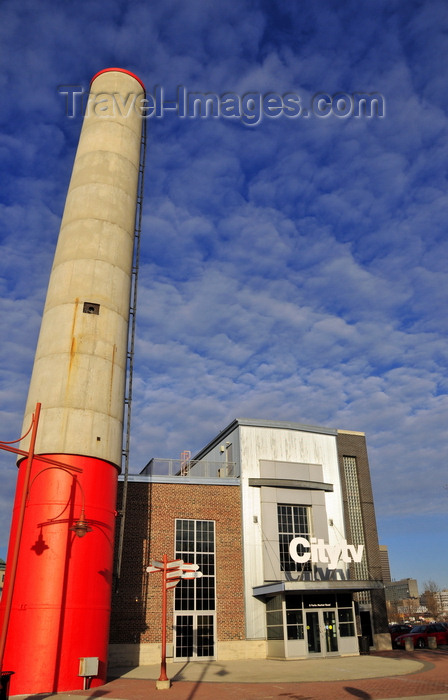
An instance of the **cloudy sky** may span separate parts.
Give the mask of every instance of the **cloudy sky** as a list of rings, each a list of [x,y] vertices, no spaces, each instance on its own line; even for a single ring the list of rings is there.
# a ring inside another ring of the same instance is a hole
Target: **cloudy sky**
[[[81,123],[81,108],[70,117],[61,86],[78,86],[86,92],[92,75],[105,67],[120,66],[138,74],[152,95],[162,88],[165,100],[175,100],[179,85],[189,92],[208,93],[237,96],[249,117],[221,113],[213,117],[180,117],[175,109],[147,119],[148,135],[133,412],[131,470],[137,473],[151,456],[178,458],[182,450],[196,451],[236,417],[275,419],[361,431],[367,435],[380,538],[389,548],[393,578],[410,577],[448,587],[446,544],[448,529],[448,380],[447,376],[448,154],[448,6],[444,0],[306,1],[302,0],[145,0],[111,1],[3,0],[0,7],[1,86],[0,189],[1,344],[0,379],[1,440],[11,440],[19,436],[48,278]],[[16,474],[14,459],[0,453],[0,556],[5,557]],[[296,116],[286,109],[262,113],[256,123],[247,123],[260,95],[294,95]],[[349,97],[361,93],[380,95],[380,113],[357,115]],[[334,95],[346,94],[346,108]]]

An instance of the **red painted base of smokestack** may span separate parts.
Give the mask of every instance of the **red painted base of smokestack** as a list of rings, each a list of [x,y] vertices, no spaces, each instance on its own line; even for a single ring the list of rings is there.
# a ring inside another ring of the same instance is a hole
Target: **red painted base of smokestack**
[[[117,473],[116,466],[98,459],[74,455],[53,454],[44,456],[82,469],[83,473],[72,473],[36,459],[33,463],[22,536],[3,666],[3,671],[14,671],[10,684],[10,695],[31,694],[83,689],[83,678],[78,676],[80,657],[99,657],[99,675],[91,680],[91,688],[106,682],[111,591],[112,585]],[[9,560],[17,530],[18,513],[23,493],[23,475],[25,460],[20,465],[10,538]],[[79,521],[84,505],[85,518],[92,530],[80,539],[71,528]],[[4,593],[10,584],[7,561]]]

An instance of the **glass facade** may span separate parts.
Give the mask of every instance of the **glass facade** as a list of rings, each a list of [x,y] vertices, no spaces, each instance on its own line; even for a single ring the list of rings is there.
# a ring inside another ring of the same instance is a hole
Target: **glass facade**
[[[355,628],[354,623],[353,612],[352,608],[340,608],[338,611],[339,633],[341,637],[349,637],[355,635]]]
[[[287,639],[291,640],[296,639],[304,639],[304,630],[302,606],[302,597],[299,595],[290,595],[286,597],[286,625]]]
[[[283,627],[283,611],[282,596],[278,595],[267,600],[266,605],[267,627],[267,640],[278,640],[284,638]]]
[[[267,640],[306,640],[309,653],[321,653],[323,649],[328,653],[336,653],[338,649],[338,638],[355,637],[355,627],[352,598],[349,594],[321,595],[279,594],[266,600]]]

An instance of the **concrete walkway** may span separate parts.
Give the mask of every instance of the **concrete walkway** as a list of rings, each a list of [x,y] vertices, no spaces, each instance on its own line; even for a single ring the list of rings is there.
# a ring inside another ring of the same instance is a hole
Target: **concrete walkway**
[[[174,682],[184,681],[222,683],[272,683],[285,682],[290,683],[305,682],[347,680],[411,674],[423,669],[423,664],[419,661],[407,658],[385,658],[373,655],[367,656],[345,657],[322,659],[307,659],[286,661],[282,660],[261,660],[212,661],[175,663],[167,661],[167,675]],[[152,666],[141,666],[134,669],[111,669],[111,676],[130,679],[147,679],[156,680],[160,673],[160,664]]]
[[[160,665],[142,666],[130,669],[111,669],[109,682],[103,686],[84,691],[80,690],[57,695],[47,694],[27,696],[11,696],[11,700],[54,698],[58,700],[74,700],[88,697],[106,700],[147,700],[154,697],[163,700],[293,700],[352,700],[357,697],[363,700],[424,700],[448,700],[448,650],[439,649],[410,652],[399,651],[374,653],[365,656],[289,661],[261,660],[231,661],[210,661],[177,663],[167,662],[167,674],[171,681],[171,687],[166,690],[156,690],[156,681],[160,673]]]

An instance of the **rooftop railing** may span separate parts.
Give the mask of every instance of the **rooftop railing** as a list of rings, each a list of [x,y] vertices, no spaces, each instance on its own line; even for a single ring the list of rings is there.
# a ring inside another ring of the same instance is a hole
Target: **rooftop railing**
[[[240,475],[236,473],[236,464],[232,462],[217,462],[206,460],[188,460],[153,458],[145,467],[141,473],[143,475],[157,477],[186,477],[209,478],[215,479],[224,478],[234,478]]]

